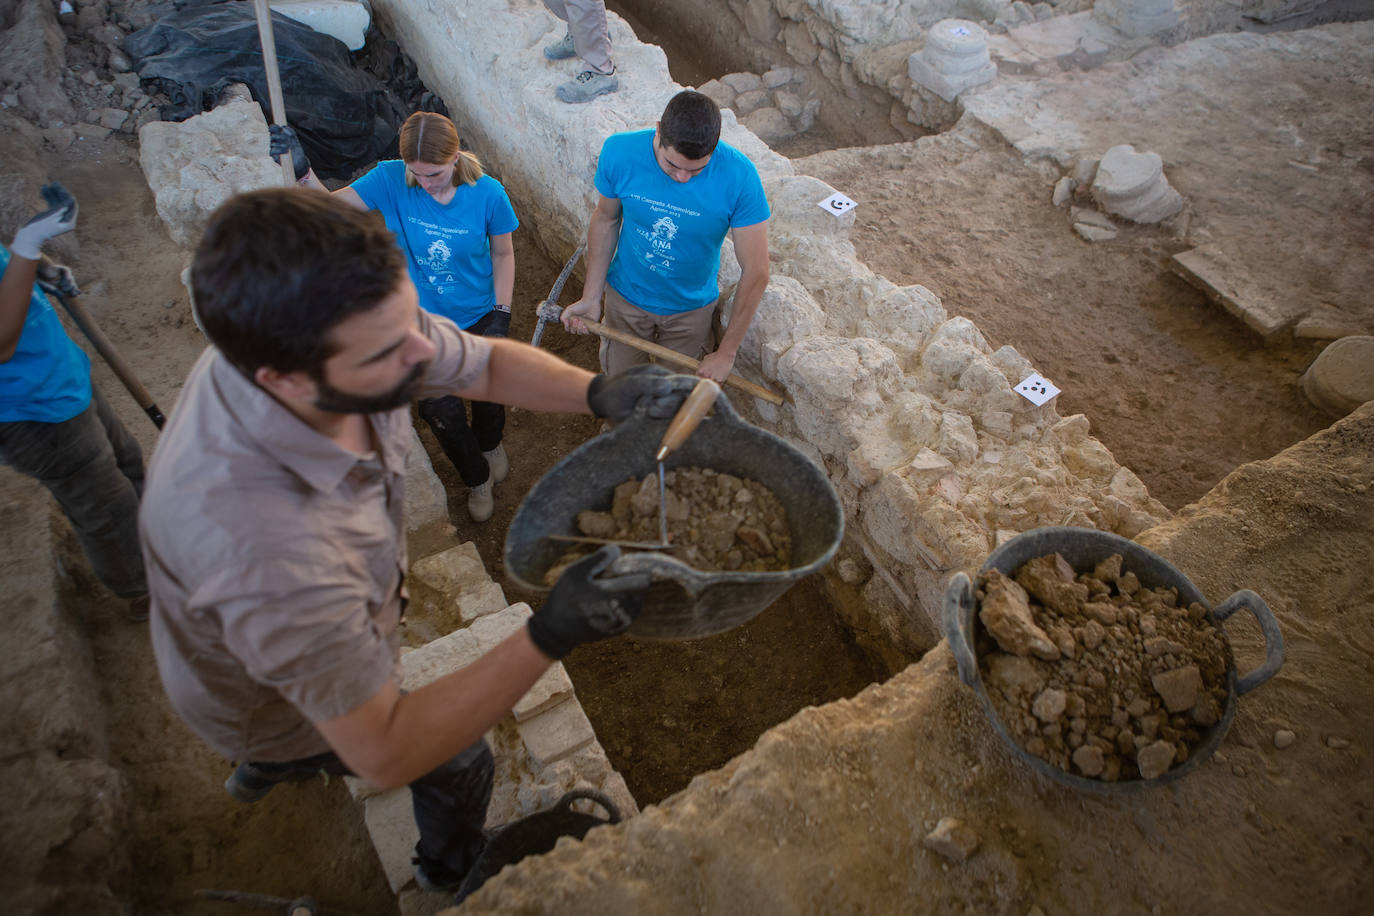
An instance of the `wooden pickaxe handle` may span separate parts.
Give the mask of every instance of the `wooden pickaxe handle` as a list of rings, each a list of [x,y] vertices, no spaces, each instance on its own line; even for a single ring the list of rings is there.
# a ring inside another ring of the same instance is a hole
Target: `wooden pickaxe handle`
[[[611,328],[599,322],[585,318],[580,318],[586,327],[601,337],[619,342],[677,365],[689,368],[695,371],[700,365],[699,361],[652,342],[643,340],[632,334]],[[780,405],[784,403],[783,397],[732,372],[726,379],[727,383],[773,404]]]
[[[158,429],[163,427],[165,418],[148,391],[90,313],[77,297],[54,293],[59,301],[69,313],[72,319]],[[44,256],[44,264],[53,263]]]

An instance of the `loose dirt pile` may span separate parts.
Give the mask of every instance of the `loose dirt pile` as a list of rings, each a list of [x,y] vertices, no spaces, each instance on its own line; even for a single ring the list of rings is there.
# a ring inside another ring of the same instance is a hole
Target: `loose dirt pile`
[[[670,549],[664,551],[697,569],[762,572],[784,570],[791,566],[791,539],[784,510],[775,495],[760,483],[706,468],[686,467],[664,472],[664,503]],[[623,482],[614,489],[610,510],[585,510],[577,516],[577,527],[584,536],[622,541],[655,542],[660,540],[659,485],[657,473]],[[581,546],[569,552],[545,574],[545,581],[551,585],[568,565],[591,551]]]
[[[1177,588],[1143,588],[1135,574],[1122,568],[1122,556],[1114,555],[1081,576],[1057,553],[1027,561],[1012,579],[993,569],[981,580],[979,617],[986,630],[979,641],[980,666],[989,697],[1002,722],[1025,750],[1065,771],[1109,782],[1156,778],[1187,759],[1206,729],[1218,723],[1227,700],[1226,673],[1231,664],[1230,647],[1201,604],[1179,605]]]

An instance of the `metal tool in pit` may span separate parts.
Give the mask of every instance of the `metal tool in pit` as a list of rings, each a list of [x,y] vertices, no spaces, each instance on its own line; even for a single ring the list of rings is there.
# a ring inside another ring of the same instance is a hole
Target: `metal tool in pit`
[[[558,303],[563,287],[585,249],[584,241],[576,249],[564,266],[545,301],[541,303],[536,312],[538,320],[530,342],[532,346],[538,347],[547,323],[560,317],[562,310]]]

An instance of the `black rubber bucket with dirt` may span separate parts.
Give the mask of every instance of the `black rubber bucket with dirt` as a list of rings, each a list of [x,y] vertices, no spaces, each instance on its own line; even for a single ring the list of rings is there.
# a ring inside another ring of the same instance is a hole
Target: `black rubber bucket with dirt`
[[[1014,537],[991,553],[979,571],[979,576],[994,569],[1010,577],[1027,561],[1056,552],[1077,572],[1089,571],[1115,553],[1123,556],[1123,568],[1134,573],[1144,588],[1177,588],[1179,602],[1184,606],[1197,602],[1207,609],[1208,619],[1230,646],[1222,623],[1239,609],[1246,609],[1256,618],[1265,639],[1265,660],[1251,674],[1238,675],[1233,661],[1227,672],[1227,700],[1217,723],[1201,731],[1201,741],[1192,748],[1186,761],[1155,778],[1105,782],[1065,771],[1025,750],[1000,718],[983,684],[976,650],[977,606],[972,579],[960,572],[951,579],[944,598],[943,623],[950,648],[956,660],[961,681],[975,690],[998,735],[1035,771],[1061,784],[1094,792],[1121,793],[1174,782],[1196,769],[1219,747],[1234,719],[1238,697],[1254,689],[1276,675],[1284,660],[1283,638],[1272,611],[1260,596],[1249,590],[1238,590],[1213,609],[1195,585],[1179,570],[1154,552],[1119,535],[1090,529],[1057,526],[1035,529]]]
[[[455,903],[460,903],[508,865],[514,864],[529,856],[543,854],[553,849],[560,837],[567,836],[580,840],[594,827],[619,823],[620,817],[618,809],[605,795],[591,789],[575,789],[565,794],[552,808],[524,817],[505,826],[492,837],[456,892]],[[595,803],[607,812],[606,818],[573,810],[573,802],[585,800]]]
[[[793,584],[830,563],[845,531],[840,500],[822,468],[785,440],[742,420],[724,394],[720,395],[712,413],[665,463],[665,468],[702,467],[756,481],[772,491],[785,511],[792,543],[791,567],[777,572],[702,571],[656,551],[623,554],[612,567],[615,573],[649,572],[653,581],[644,597],[642,613],[628,631],[633,636],[657,639],[689,639],[720,633],[744,623],[765,609]],[[536,591],[548,590],[543,576],[564,554],[568,545],[549,539],[549,535],[577,535],[577,513],[610,507],[615,487],[629,479],[640,479],[657,471],[656,452],[670,419],[654,420],[641,412],[574,450],[534,485],[515,513],[507,534],[504,555],[506,572],[522,585]]]

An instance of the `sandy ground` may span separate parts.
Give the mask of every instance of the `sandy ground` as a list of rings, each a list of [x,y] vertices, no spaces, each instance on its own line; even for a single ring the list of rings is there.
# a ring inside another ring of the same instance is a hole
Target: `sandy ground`
[[[1173,509],[1197,499],[1240,463],[1271,455],[1326,425],[1296,389],[1296,379],[1315,351],[1303,346],[1266,347],[1166,270],[1163,261],[1181,243],[1170,228],[1129,230],[1111,244],[1090,246],[1075,237],[1063,213],[1048,207],[1048,178],[994,138],[980,135],[976,154],[942,141],[823,153],[799,163],[862,203],[853,241],[871,268],[898,283],[923,283],[941,296],[951,314],[968,314],[994,344],[1012,343],[1064,389],[1058,409],[1089,414],[1096,434]],[[308,892],[358,913],[389,912],[393,904],[353,807],[338,784],[290,786],[250,809],[231,802],[219,787],[229,770],[178,723],[163,701],[143,628],[122,623],[88,577],[77,571],[65,594],[89,620],[109,698],[114,756],[127,766],[135,797],[133,897],[140,912],[226,912],[191,903],[194,889],[216,887],[288,896]],[[642,802],[656,801],[752,745],[759,733],[805,706],[849,695],[882,676],[845,640],[814,589],[799,588],[794,619],[763,614],[752,627],[688,647],[622,644],[575,653],[568,665],[608,751]],[[67,183],[82,201],[81,254],[75,264],[90,307],[168,413],[183,377],[202,347],[177,277],[187,257],[166,239],[127,137],[79,144],[51,162],[51,176]],[[479,528],[466,520],[463,494],[442,456],[434,454],[460,538],[474,540],[496,579],[504,530],[521,492],[571,447],[596,431],[591,419],[548,419],[522,411],[511,414],[508,441],[515,470],[498,489],[497,517]],[[559,269],[519,238],[516,336],[528,339],[533,310]],[[154,429],[95,360],[97,379],[150,451]],[[550,329],[549,348],[582,365],[592,365],[591,344]],[[506,584],[510,600],[529,598]]]

